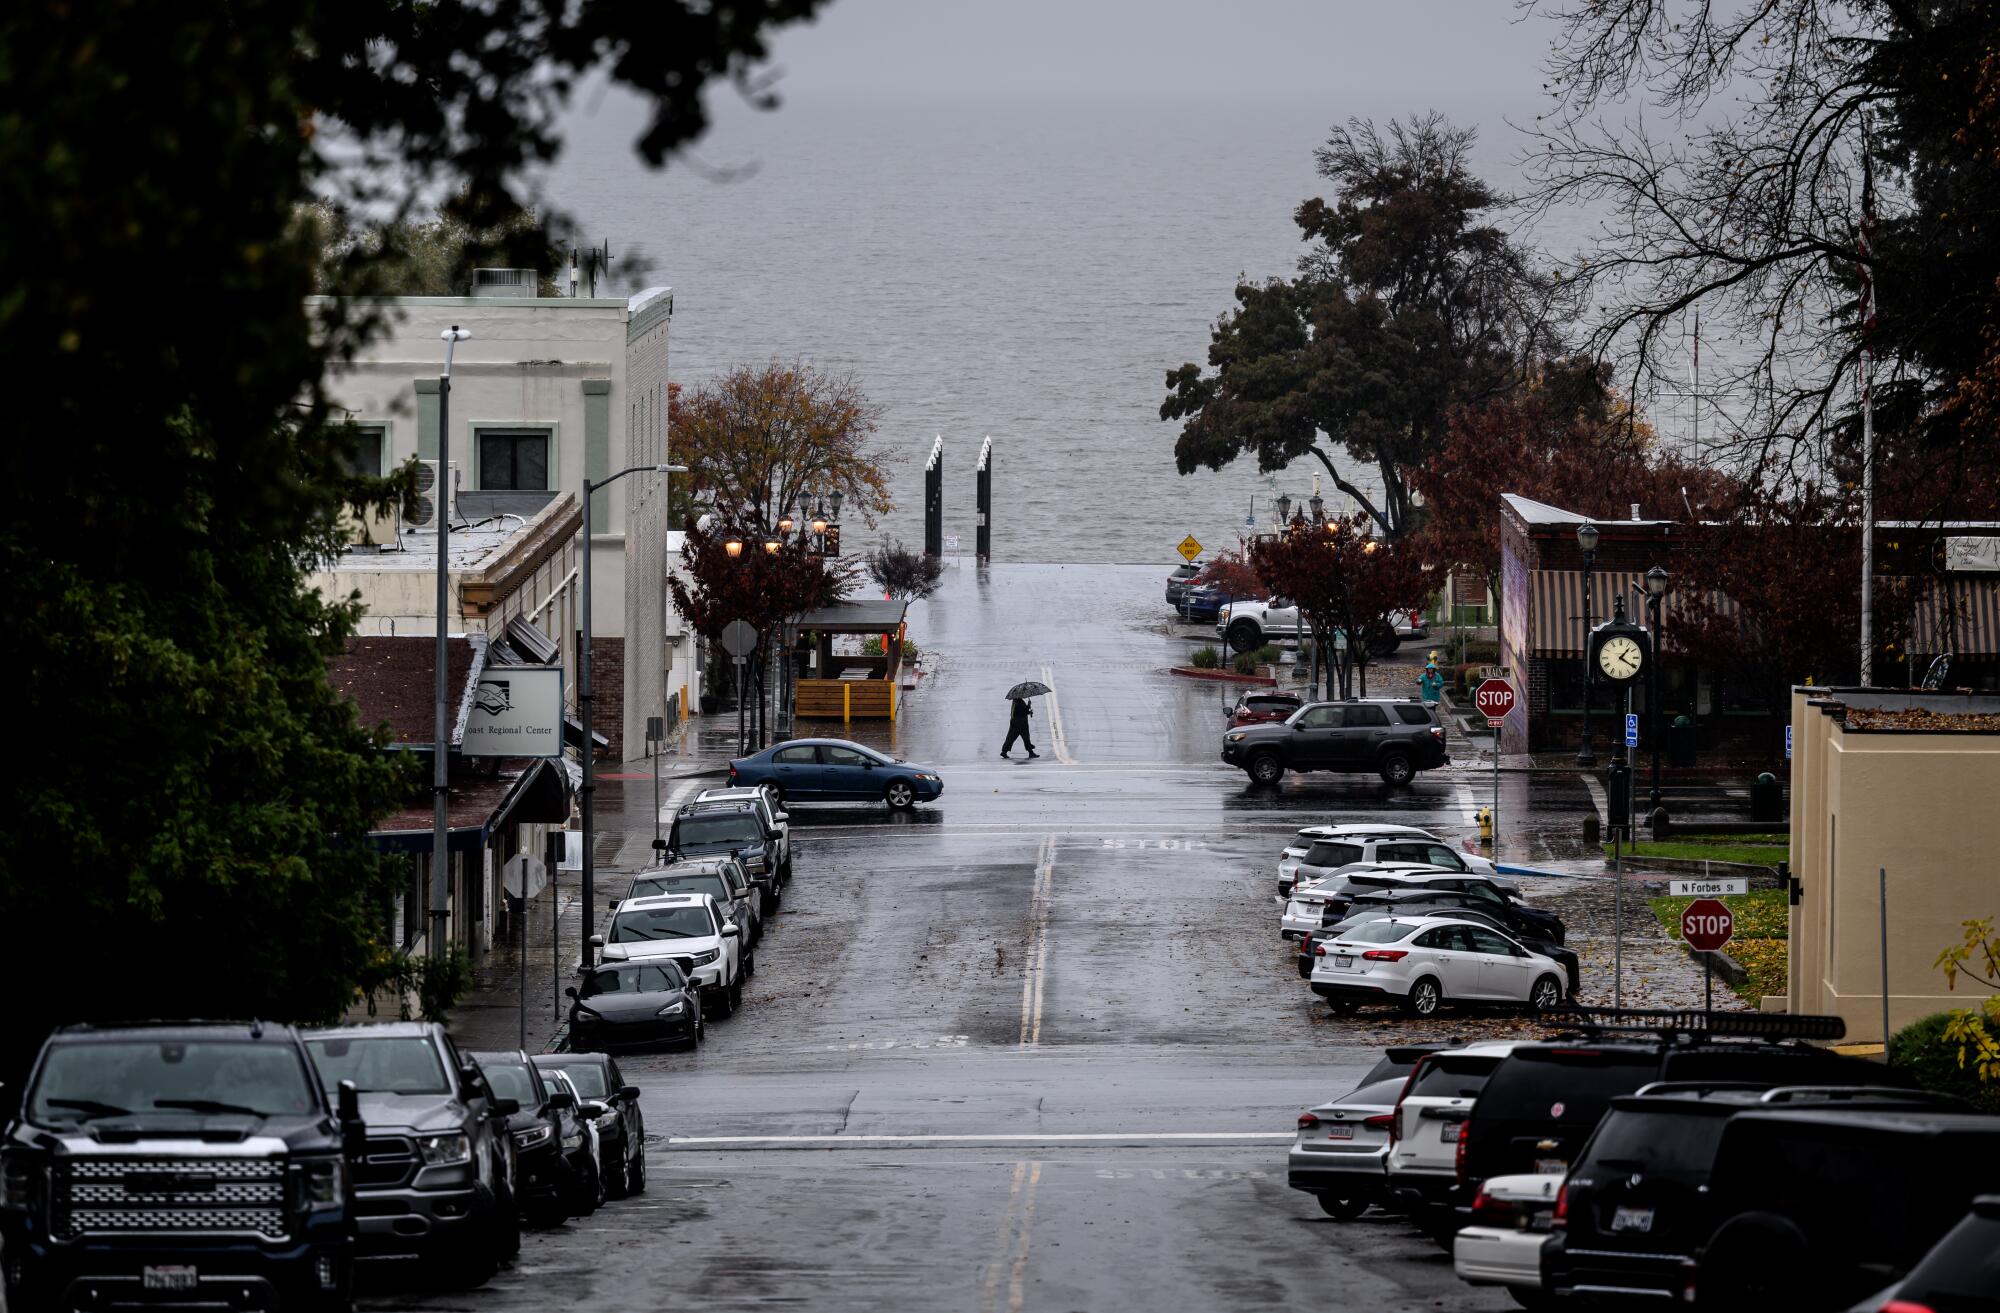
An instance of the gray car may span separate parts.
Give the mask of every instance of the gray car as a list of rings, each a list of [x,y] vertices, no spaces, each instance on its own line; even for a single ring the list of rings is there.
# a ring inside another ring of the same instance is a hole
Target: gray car
[[[729,856],[710,856],[688,859],[636,874],[628,897],[635,898],[671,893],[708,893],[729,918],[746,927],[749,943],[760,941],[763,927],[762,900],[737,861]],[[746,943],[745,975],[751,974],[752,969]]]
[[[1287,1179],[1290,1187],[1313,1195],[1326,1214],[1340,1220],[1352,1220],[1386,1197],[1385,1159],[1389,1146],[1388,1126],[1398,1098],[1410,1073],[1425,1055],[1458,1044],[1457,1040],[1390,1047],[1349,1093],[1303,1111],[1297,1119],[1297,1138],[1289,1153]]]

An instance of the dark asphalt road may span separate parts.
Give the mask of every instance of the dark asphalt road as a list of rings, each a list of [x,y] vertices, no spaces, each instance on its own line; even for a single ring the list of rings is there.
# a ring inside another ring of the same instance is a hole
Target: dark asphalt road
[[[1216,760],[1222,690],[1163,674],[1189,646],[1159,625],[1161,569],[1140,572],[1020,566],[982,582],[968,571],[913,615],[911,635],[938,659],[892,731],[866,735],[945,770],[944,799],[905,818],[876,809],[795,807],[796,882],[761,948],[745,1007],[697,1053],[622,1057],[653,1132],[650,1192],[550,1232],[530,1233],[519,1261],[482,1291],[442,1296],[381,1287],[367,1301],[377,1308],[588,1309],[1235,1309],[1278,1305],[1441,1310],[1511,1308],[1505,1294],[1462,1286],[1441,1252],[1386,1215],[1340,1225],[1284,1183],[1284,1155],[1299,1108],[1349,1088],[1397,1022],[1340,1023],[1312,1004],[1275,934],[1272,867],[1285,834],[1315,820],[1391,818],[1463,837],[1487,784],[1469,765],[1434,773],[1397,792],[1366,776],[1316,776],[1259,792]],[[1027,676],[1055,686],[1035,724],[1043,761],[999,762],[1007,685]],[[1580,785],[1517,776],[1516,843],[1524,860],[1538,849],[1527,798],[1551,814],[1587,806]],[[642,852],[651,827],[632,785],[625,852]]]

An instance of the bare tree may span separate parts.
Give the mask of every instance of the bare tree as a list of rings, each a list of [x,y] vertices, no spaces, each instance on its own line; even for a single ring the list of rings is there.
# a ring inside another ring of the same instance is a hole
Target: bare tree
[[[889,539],[867,554],[865,563],[870,576],[889,596],[906,601],[920,600],[932,594],[941,583],[942,562],[936,558],[908,548],[900,540]]]

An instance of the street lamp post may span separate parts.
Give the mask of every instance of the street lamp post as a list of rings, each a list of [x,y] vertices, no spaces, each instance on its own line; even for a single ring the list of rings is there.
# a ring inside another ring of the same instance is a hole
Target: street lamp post
[[[1600,532],[1594,524],[1587,522],[1577,528],[1576,536],[1583,558],[1583,618],[1584,638],[1581,659],[1583,666],[1583,725],[1581,742],[1576,758],[1577,767],[1588,769],[1595,768],[1596,761],[1592,746],[1591,717],[1592,674],[1589,667],[1589,635],[1591,628],[1591,579],[1594,557],[1600,538]]]
[[[448,668],[449,608],[450,464],[449,394],[451,366],[456,343],[470,338],[470,332],[454,324],[439,334],[445,348],[443,370],[439,380],[439,425],[438,480],[433,492],[437,525],[436,628],[434,651],[434,723],[433,768],[434,821],[432,865],[430,871],[428,954],[434,957],[444,953],[449,931],[448,796],[449,707]]]
[[[1670,587],[1670,575],[1656,564],[1644,576],[1652,639],[1652,658],[1649,663],[1648,705],[1650,714],[1651,761],[1650,820],[1656,837],[1663,828],[1667,819],[1662,803],[1661,784],[1660,665],[1663,651],[1661,637],[1663,600]]]
[[[594,695],[592,689],[592,495],[627,476],[638,472],[687,473],[687,466],[664,464],[630,466],[594,483],[587,476],[583,482],[580,582],[581,592],[581,636],[578,660],[579,678],[578,699],[582,722],[581,749],[581,910],[580,959],[586,969],[594,964],[594,952],[590,941],[594,927]]]

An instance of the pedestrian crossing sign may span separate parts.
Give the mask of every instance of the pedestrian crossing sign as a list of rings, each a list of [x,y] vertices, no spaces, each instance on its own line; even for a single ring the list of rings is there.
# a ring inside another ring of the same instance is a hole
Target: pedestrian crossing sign
[[[1178,546],[1178,551],[1187,561],[1191,562],[1202,552],[1202,545],[1190,534]]]

